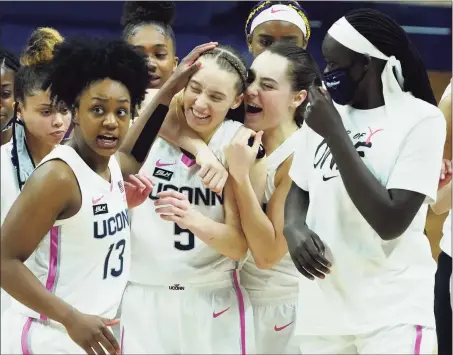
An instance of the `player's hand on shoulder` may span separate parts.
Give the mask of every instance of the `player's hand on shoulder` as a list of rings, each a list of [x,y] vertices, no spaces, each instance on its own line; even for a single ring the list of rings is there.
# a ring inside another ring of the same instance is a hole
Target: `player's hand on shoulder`
[[[120,348],[118,343],[114,336],[108,327],[119,323],[119,320],[110,320],[98,316],[86,314],[74,310],[68,318],[63,324],[72,340],[85,350],[84,351],[88,354],[93,354],[93,349],[95,354],[106,354],[105,349],[108,354],[120,354]]]
[[[302,275],[311,280],[315,280],[315,277],[324,279],[326,274],[330,273],[331,262],[325,257],[326,248],[318,235],[306,227],[303,231],[299,231],[296,233],[294,238],[287,238],[288,250],[295,266]]]
[[[263,132],[261,131],[257,133],[245,127],[241,127],[238,131],[229,145],[224,150],[230,174],[237,182],[249,176],[250,170],[255,163],[257,158],[261,157],[260,150],[264,152],[261,144]]]
[[[202,180],[204,186],[219,195],[221,195],[226,182],[228,178],[229,174],[227,170],[221,163],[214,154],[208,146],[204,148],[199,150],[196,157],[196,162],[200,167],[198,174]]]
[[[199,214],[192,206],[186,195],[177,191],[171,190],[167,190],[157,194],[158,198],[154,203],[156,207],[155,210],[160,216],[164,220],[176,223],[183,229],[190,229],[191,223],[196,223],[196,219]]]
[[[147,176],[143,174],[137,174],[133,175],[129,175],[127,179],[125,179],[124,183],[126,196],[127,200],[128,208],[131,209],[138,206],[144,202],[149,196],[155,184],[153,180]]]

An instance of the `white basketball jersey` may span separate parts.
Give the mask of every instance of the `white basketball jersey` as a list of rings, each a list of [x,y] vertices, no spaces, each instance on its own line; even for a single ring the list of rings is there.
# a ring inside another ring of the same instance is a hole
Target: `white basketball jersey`
[[[25,264],[49,291],[73,306],[81,312],[109,318],[115,318],[129,275],[130,265],[130,226],[125,191],[120,168],[115,157],[110,158],[109,167],[111,175],[111,184],[103,179],[91,169],[70,146],[58,146],[49,155],[44,158],[40,165],[50,160],[62,160],[72,169],[77,179],[82,198],[81,208],[73,217],[57,221]],[[44,315],[40,315],[14,300],[14,307],[29,317],[47,319]],[[45,200],[42,205],[35,208],[45,208]]]
[[[265,291],[272,292],[278,291],[282,295],[282,287],[287,291],[283,293],[284,298],[293,295],[297,295],[299,274],[288,252],[284,257],[271,269],[259,269],[256,265],[252,255],[247,260],[242,268],[240,276],[242,285],[249,291],[256,291],[260,294]],[[297,146],[300,131],[298,130],[288,138],[273,152],[267,157],[267,180],[265,194],[265,203],[269,202],[275,190],[275,176],[279,167],[287,158],[293,154]]]
[[[176,190],[186,195],[193,206],[204,215],[219,223],[224,223],[224,210],[222,198],[204,186],[198,174],[200,167],[177,147],[158,137],[155,142],[141,171],[154,179],[156,184],[148,200],[131,211],[132,251],[131,282],[152,285],[195,284],[219,281],[223,276],[231,278],[226,272],[236,268],[236,262],[223,255],[200,240],[190,231],[181,228],[175,223],[162,220],[155,210],[154,202],[159,192],[169,190]],[[228,145],[240,127],[240,123],[232,121],[225,121],[217,130],[207,145],[225,166],[224,147]]]

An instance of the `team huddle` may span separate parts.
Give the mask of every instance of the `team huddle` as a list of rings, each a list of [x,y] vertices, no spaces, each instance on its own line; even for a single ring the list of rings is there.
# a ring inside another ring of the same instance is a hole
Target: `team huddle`
[[[449,183],[451,168],[442,164],[446,125],[433,94],[423,63],[403,29],[388,16],[371,9],[356,9],[333,23],[321,46],[328,67],[322,73],[306,48],[312,31],[304,11],[296,1],[260,1],[252,10],[246,24],[247,43],[254,59],[250,67],[236,50],[215,42],[198,45],[180,62],[175,56],[175,35],[170,27],[175,8],[171,2],[125,2],[124,39],[63,38],[54,29],[36,29],[18,64],[11,55],[2,60],[2,85],[10,80],[14,95],[2,121],[2,224],[1,228],[2,354],[432,354],[436,346],[433,290],[436,267],[424,229],[428,206],[436,201],[438,188]]]

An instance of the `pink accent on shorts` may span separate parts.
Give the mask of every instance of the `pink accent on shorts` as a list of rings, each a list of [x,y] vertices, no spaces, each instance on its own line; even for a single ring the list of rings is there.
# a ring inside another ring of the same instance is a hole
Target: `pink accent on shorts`
[[[234,287],[237,297],[239,307],[240,323],[241,348],[241,355],[245,355],[246,353],[246,332],[245,325],[246,327],[245,314],[245,308],[243,295],[238,281],[238,272],[237,270],[233,270],[233,277]]]
[[[47,290],[53,293],[55,292],[56,282],[58,278],[59,268],[59,258],[60,242],[60,238],[61,226],[51,227],[50,234],[50,248],[49,267],[46,285]],[[40,320],[46,320],[47,318],[45,315],[40,315]]]
[[[414,349],[414,355],[420,355],[421,350],[422,334],[423,327],[419,325],[417,325],[416,328],[416,337]]]
[[[123,347],[124,339],[124,327],[122,327],[121,334],[120,352],[121,355],[125,354],[124,353]]]
[[[188,167],[190,167],[194,165],[195,163],[196,165],[196,161],[190,158],[184,154],[183,154],[181,158],[181,162]]]
[[[28,318],[23,328],[21,338],[21,346],[23,355],[30,355],[32,354],[31,349],[29,342],[29,335],[30,329],[32,324],[35,319],[33,318]]]

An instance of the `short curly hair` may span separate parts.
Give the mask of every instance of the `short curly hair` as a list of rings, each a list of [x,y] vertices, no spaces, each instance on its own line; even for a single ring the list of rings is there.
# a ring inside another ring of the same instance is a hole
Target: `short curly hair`
[[[145,96],[149,81],[146,56],[122,40],[113,40],[93,38],[79,38],[68,39],[55,47],[53,59],[51,63],[51,71],[48,79],[44,85],[44,90],[50,89],[51,101],[62,101],[71,108],[78,107],[78,101],[83,91],[93,83],[108,78],[121,83],[128,89],[131,99],[131,112],[135,115],[135,108],[139,107]]]

